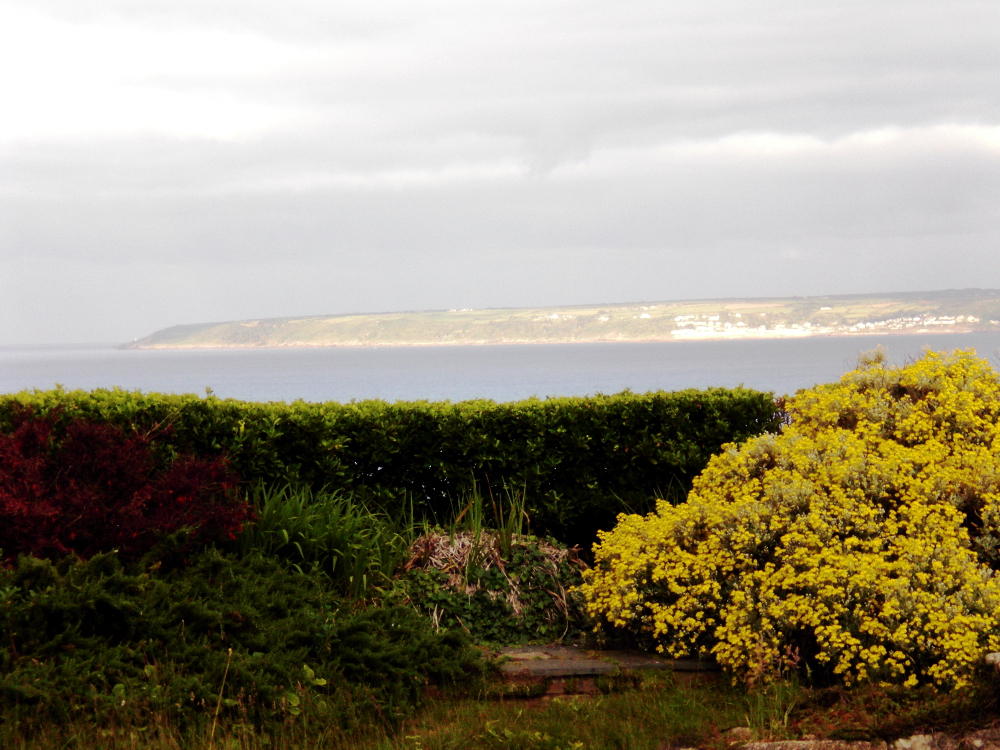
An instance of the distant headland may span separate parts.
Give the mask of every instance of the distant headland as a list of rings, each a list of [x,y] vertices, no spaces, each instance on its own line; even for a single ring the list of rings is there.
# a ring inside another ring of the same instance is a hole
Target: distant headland
[[[1000,289],[964,289],[927,292],[770,298],[690,300],[511,309],[468,309],[306,316],[171,326],[121,346],[127,349],[227,348],[511,344],[540,343],[645,342],[806,337],[941,332],[1000,331]]]

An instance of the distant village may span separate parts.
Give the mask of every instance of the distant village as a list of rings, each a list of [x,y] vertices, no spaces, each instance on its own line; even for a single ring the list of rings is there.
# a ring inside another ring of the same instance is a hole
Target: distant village
[[[730,338],[761,338],[802,337],[818,335],[842,335],[902,332],[942,332],[976,326],[982,322],[978,317],[961,315],[953,317],[924,315],[908,317],[898,317],[875,321],[858,322],[850,325],[844,324],[822,325],[809,322],[788,324],[781,322],[771,324],[754,322],[750,324],[740,319],[743,315],[736,313],[727,317],[736,318],[736,322],[720,320],[721,315],[681,315],[674,318],[675,327],[671,335],[679,339]],[[1000,326],[1000,320],[988,320],[989,325]],[[764,314],[753,317],[763,318]]]

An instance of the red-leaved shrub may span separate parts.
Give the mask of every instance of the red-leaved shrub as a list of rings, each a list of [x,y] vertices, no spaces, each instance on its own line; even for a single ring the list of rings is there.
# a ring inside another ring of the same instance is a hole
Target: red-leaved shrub
[[[157,467],[149,437],[126,433],[116,426],[79,420],[69,422],[56,431],[56,418],[34,418],[28,411],[17,415],[12,433],[0,435],[0,557],[9,560],[23,553],[47,558],[71,554],[85,557],[116,548],[123,559],[134,559],[146,552],[163,536],[187,527],[191,532],[189,543],[199,545],[233,538],[254,515],[250,505],[236,493],[237,478],[223,458],[176,457],[167,467]]]

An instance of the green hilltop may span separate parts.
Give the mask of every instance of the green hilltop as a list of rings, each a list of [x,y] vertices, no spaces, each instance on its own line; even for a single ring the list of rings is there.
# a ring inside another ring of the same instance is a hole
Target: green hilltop
[[[814,336],[1000,330],[1000,290],[966,289],[929,292],[772,298],[693,300],[510,309],[474,309],[304,316],[172,326],[122,346],[127,349],[292,347],[618,342],[644,342],[749,338],[788,338]]]

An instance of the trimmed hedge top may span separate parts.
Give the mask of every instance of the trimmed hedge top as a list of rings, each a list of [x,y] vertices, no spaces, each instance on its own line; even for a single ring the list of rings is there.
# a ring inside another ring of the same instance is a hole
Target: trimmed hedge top
[[[460,402],[253,403],[190,395],[145,394],[120,390],[24,392],[0,397],[0,430],[11,431],[17,411],[28,406],[37,416],[55,416],[58,423],[81,419],[111,423],[150,437],[165,462],[181,454],[226,455],[244,482],[300,482],[353,492],[394,513],[412,511],[417,518],[447,520],[462,497],[477,488],[487,497],[523,491],[533,532],[551,534],[570,543],[590,543],[599,529],[612,527],[617,513],[628,508],[641,513],[651,509],[653,496],[688,485],[722,446],[777,428],[780,415],[771,394],[738,388],[567,398],[500,403],[485,400]]]

